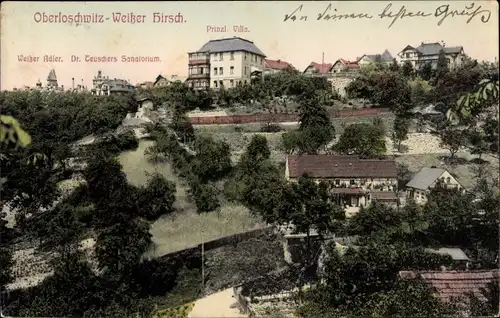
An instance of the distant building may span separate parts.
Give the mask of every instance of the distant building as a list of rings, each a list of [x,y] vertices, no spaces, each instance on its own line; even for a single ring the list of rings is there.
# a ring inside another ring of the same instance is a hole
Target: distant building
[[[265,59],[264,62],[264,75],[266,75],[275,74],[283,71],[287,69],[293,69],[293,67],[290,63],[280,60],[281,59],[275,60]]]
[[[343,59],[338,59],[333,65],[329,71],[331,73],[340,73],[351,72],[355,72],[359,71],[360,67],[360,66],[357,62],[353,62]]]
[[[167,86],[171,83],[165,77],[160,74],[160,75],[157,76],[153,84],[154,87],[162,87]]]
[[[394,59],[390,52],[386,49],[382,54],[374,54],[370,55],[366,54],[363,55],[357,59],[357,63],[361,66],[362,66],[377,62],[378,59],[380,63],[381,62],[386,64],[390,64],[392,63]]]
[[[146,82],[139,83],[135,86],[138,88],[145,89],[149,89],[153,87],[154,85],[155,84],[151,81],[144,81]]]
[[[374,201],[382,201],[390,205],[397,206],[399,202],[397,192],[397,167],[394,160],[386,159],[361,159],[355,156],[325,155],[290,155],[286,157],[285,172],[285,180],[292,182],[297,181],[301,176],[305,174],[317,180],[323,180],[328,181],[331,186],[330,190],[332,194],[336,194],[336,203],[345,208],[346,216],[351,216],[357,213],[362,206],[367,207]]]
[[[201,48],[195,52],[188,53],[188,77],[186,83],[191,87],[198,89],[214,88],[213,89],[234,87],[239,84],[251,83],[252,75],[261,75],[264,69],[264,62],[265,54],[251,41],[238,37],[234,37],[209,41]]]
[[[111,79],[108,76],[104,77],[100,69],[95,77],[94,75],[93,83],[93,87],[91,90],[92,94],[97,95],[111,95],[113,94],[122,95],[134,92],[135,88],[134,86],[130,84],[127,80],[119,79],[115,78]]]
[[[328,63],[321,63],[311,62],[307,68],[302,72],[306,75],[321,75],[328,74],[331,69],[333,65],[334,64]]]
[[[461,66],[465,58],[463,46],[447,47],[442,43],[423,43],[423,41],[419,47],[415,47],[408,45],[398,54],[401,63],[410,62],[417,71],[427,64],[430,64],[434,70],[437,66],[437,62],[441,51],[444,51],[448,66],[451,69]]]
[[[459,189],[463,190],[464,188],[446,169],[438,168],[431,168],[423,167],[406,185],[406,197],[409,199],[413,199],[416,203],[421,204],[425,204],[428,199],[428,195],[433,187],[434,188],[439,181],[447,188]]]

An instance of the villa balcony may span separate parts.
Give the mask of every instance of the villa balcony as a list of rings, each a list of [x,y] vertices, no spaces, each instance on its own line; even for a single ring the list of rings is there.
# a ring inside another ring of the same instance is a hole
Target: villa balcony
[[[202,74],[189,74],[188,79],[188,80],[197,79],[208,79],[210,78],[210,74],[208,73],[204,73]]]
[[[190,56],[189,58],[188,65],[206,65],[210,64],[210,57],[208,56],[199,55],[197,56]]]

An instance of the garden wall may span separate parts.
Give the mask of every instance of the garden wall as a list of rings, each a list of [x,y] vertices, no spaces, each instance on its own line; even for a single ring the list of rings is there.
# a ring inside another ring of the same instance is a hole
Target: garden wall
[[[229,124],[243,124],[265,122],[297,122],[299,119],[299,115],[295,113],[277,113],[273,114],[267,113],[259,113],[261,114],[245,115],[219,116],[195,117],[190,117],[189,121],[194,125]],[[331,118],[348,117],[357,117],[372,116],[390,113],[389,108],[366,108],[362,109],[345,109],[338,111],[330,112]]]

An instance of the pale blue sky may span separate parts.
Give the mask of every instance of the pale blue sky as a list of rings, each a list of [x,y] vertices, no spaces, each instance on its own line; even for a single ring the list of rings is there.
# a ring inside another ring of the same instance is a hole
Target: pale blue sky
[[[422,42],[444,41],[448,46],[462,45],[466,53],[480,60],[492,60],[498,56],[498,4],[494,1],[474,2],[475,9],[482,5],[481,10],[490,10],[491,16],[487,23],[481,22],[481,14],[467,24],[467,16],[447,17],[440,27],[436,25],[439,19],[433,16],[400,19],[389,29],[390,19],[381,19],[377,16],[390,3],[381,1],[367,2],[304,2],[302,13],[308,15],[308,21],[283,22],[284,15],[292,12],[302,3],[298,2],[98,2],[81,3],[55,2],[2,2],[1,47],[1,89],[9,89],[26,85],[33,86],[39,78],[44,83],[50,69],[54,67],[60,84],[70,87],[72,76],[78,85],[83,77],[85,85],[90,86],[93,77],[100,68],[106,76],[128,79],[133,83],[152,80],[159,74],[187,75],[187,52],[197,50],[210,39],[238,36],[252,40],[269,58],[286,60],[302,70],[312,61],[321,62],[322,51],[325,55],[325,62],[333,63],[338,58],[353,59],[365,53],[376,54],[381,53],[387,48],[394,56],[407,45],[418,45]],[[36,12],[51,14],[96,13],[110,18],[106,23],[81,25],[35,23],[34,16]],[[84,59],[85,54],[100,56],[158,56],[163,60],[159,63],[70,63],[71,54]],[[409,11],[434,13],[439,6],[449,4],[451,10],[462,11],[471,1],[464,2],[414,1],[408,2],[396,1],[392,8],[395,14],[403,5]],[[315,17],[331,3],[341,14],[354,13],[365,13],[374,15],[373,19],[354,19],[335,21],[317,21]],[[111,21],[112,12],[146,14],[146,22],[141,24],[118,24]],[[182,13],[187,22],[180,24],[156,24],[151,22],[154,11],[169,14]],[[33,55],[42,58],[45,54],[62,56],[64,63],[18,63],[18,55]],[[227,33],[206,33],[209,25],[216,26],[227,26]],[[236,33],[231,30],[234,25],[248,26],[250,33]]]

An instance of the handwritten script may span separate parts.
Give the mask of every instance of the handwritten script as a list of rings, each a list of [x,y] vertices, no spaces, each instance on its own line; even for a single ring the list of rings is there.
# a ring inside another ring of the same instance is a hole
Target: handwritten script
[[[483,8],[475,3],[471,3],[462,7],[460,10],[452,9],[448,4],[439,6],[433,12],[419,11],[410,11],[404,5],[400,6],[389,3],[379,14],[365,13],[341,13],[330,4],[322,11],[313,16],[311,20],[333,21],[355,19],[361,20],[380,19],[388,20],[389,24],[387,28],[391,28],[398,20],[405,20],[413,18],[434,18],[439,27],[446,19],[466,17],[466,25],[477,18],[483,23],[488,23],[491,17],[491,11]],[[304,5],[300,4],[293,12],[284,15],[284,22],[309,21],[309,15],[305,14]]]

